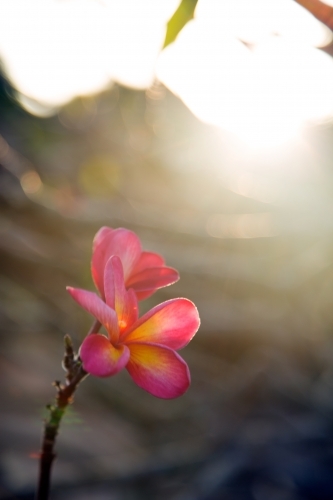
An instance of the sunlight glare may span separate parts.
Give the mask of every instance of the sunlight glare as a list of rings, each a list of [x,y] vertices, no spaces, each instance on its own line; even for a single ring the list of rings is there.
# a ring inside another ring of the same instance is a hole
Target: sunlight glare
[[[291,37],[271,35],[264,37],[251,50],[229,32],[225,34],[212,19],[207,23],[204,18],[189,23],[180,34],[175,42],[164,50],[159,58],[157,66],[157,75],[161,82],[181,98],[184,102],[199,119],[232,132],[254,148],[263,148],[275,146],[297,138],[306,124],[326,119],[331,119],[333,115],[333,63],[331,57],[310,45],[293,41]]]
[[[199,0],[195,13],[196,19],[210,25],[211,29],[217,28],[224,33],[238,38],[249,44],[255,44],[264,38],[273,34],[279,35],[318,47],[326,45],[332,41],[332,33],[327,27],[316,19],[305,9],[295,2],[288,0],[232,0]]]
[[[264,238],[277,236],[279,232],[276,226],[272,213],[250,213],[246,214],[214,214],[209,217],[206,228],[209,235],[218,238],[230,239],[239,238],[243,239]]]
[[[21,94],[39,102],[44,106],[55,107],[69,101],[79,95],[93,94],[106,88],[114,81],[138,88],[146,88],[153,81],[155,60],[163,44],[167,21],[179,4],[179,0],[142,0],[138,2],[134,0],[74,0],[68,1],[46,0],[1,0],[0,5],[0,55],[7,74]]]
[[[268,179],[252,172],[244,170],[238,172],[233,169],[232,174],[225,182],[225,184],[231,191],[240,195],[260,201],[263,203],[268,203],[272,204],[278,202],[280,195],[279,190],[279,186],[272,178]]]

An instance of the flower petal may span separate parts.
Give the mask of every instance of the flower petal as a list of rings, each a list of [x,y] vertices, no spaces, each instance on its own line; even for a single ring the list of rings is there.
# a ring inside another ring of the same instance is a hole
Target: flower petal
[[[83,342],[80,348],[79,354],[82,360],[84,370],[93,375],[100,377],[107,377],[115,374],[125,367],[128,362],[130,355],[129,349],[123,345],[115,348],[106,337],[100,334],[88,335]]]
[[[166,264],[162,256],[156,253],[151,252],[143,251],[138,262],[133,270],[133,274],[136,274],[146,269],[146,268],[155,267],[162,267]]]
[[[106,254],[107,248],[107,244],[114,230],[108,227],[102,227],[96,234],[93,241],[93,250],[91,266],[91,270],[93,279],[96,287],[99,291],[104,298],[104,271],[105,263],[107,259]]]
[[[105,267],[104,282],[104,286],[106,303],[111,307],[114,308],[117,314],[120,332],[127,330],[138,319],[138,308],[136,296],[133,290],[126,291],[124,280],[122,262],[118,256],[112,256],[107,262]]]
[[[158,289],[172,284],[179,280],[179,276],[178,272],[174,269],[169,267],[152,267],[144,270],[132,276],[127,280],[126,285],[129,288],[133,288],[137,294],[138,299],[142,300],[143,297],[146,298],[156,291]]]
[[[175,398],[182,395],[188,388],[190,384],[190,375],[188,367],[184,360],[173,350],[166,347],[154,344],[146,344],[135,343],[128,345],[130,352],[130,359],[126,367],[134,381],[137,385],[153,395],[165,399]]]
[[[95,251],[96,247],[100,246],[102,242],[102,241],[105,237],[109,237],[114,230],[115,229],[105,226],[103,226],[96,234],[93,241],[93,251]]]
[[[122,341],[122,335],[137,321],[139,313],[138,306],[138,300],[136,295],[133,289],[131,289],[126,292],[126,300],[123,308],[122,315],[118,318],[118,322],[120,335],[119,336]]]
[[[95,293],[80,289],[73,288],[71,287],[67,287],[67,290],[77,303],[96,318],[100,323],[104,325],[113,341],[116,341],[118,338],[118,322],[116,312],[103,302]]]
[[[135,233],[126,229],[120,228],[114,230],[104,227],[95,236],[93,245],[92,268],[92,273],[93,279],[97,288],[104,298],[104,272],[105,266],[109,258],[114,255],[119,256],[122,262],[124,271],[125,279],[126,280],[139,260],[141,253],[141,245],[139,239]]]
[[[128,345],[132,342],[150,342],[164,345],[173,349],[179,349],[185,346],[192,338],[198,329],[200,324],[200,318],[196,307],[190,300],[182,298],[168,300],[152,309],[138,320],[122,340]]]

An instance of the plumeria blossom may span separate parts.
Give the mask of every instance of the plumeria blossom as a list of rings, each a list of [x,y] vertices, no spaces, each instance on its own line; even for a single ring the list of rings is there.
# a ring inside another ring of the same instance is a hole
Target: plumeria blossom
[[[174,269],[166,266],[163,258],[157,253],[142,251],[142,247],[138,236],[132,231],[122,228],[114,229],[107,227],[102,227],[95,236],[93,243],[93,251],[91,268],[93,280],[103,299],[105,298],[104,281],[104,272],[106,264],[112,255],[117,255],[121,260],[123,266],[125,285],[127,289],[132,288],[135,292],[138,300],[142,300],[150,296],[158,289],[174,283],[179,280],[179,273]]]
[[[108,336],[97,333],[89,334],[82,343],[79,354],[85,371],[98,377],[106,377],[114,375],[125,367],[137,385],[157,397],[168,399],[178,397],[186,391],[190,383],[190,373],[186,363],[175,351],[187,345],[198,329],[200,321],[197,309],[192,302],[184,298],[171,299],[153,308],[139,319],[136,294],[133,289],[126,290],[122,263],[118,256],[111,256],[104,266],[104,281],[103,286],[105,302],[94,293],[85,290],[68,287],[69,292],[79,305],[94,316],[105,327]]]

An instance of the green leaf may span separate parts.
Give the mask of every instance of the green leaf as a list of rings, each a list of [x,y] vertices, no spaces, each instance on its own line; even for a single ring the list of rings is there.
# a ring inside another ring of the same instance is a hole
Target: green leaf
[[[182,29],[194,16],[194,11],[198,0],[182,0],[178,8],[167,24],[167,31],[164,44],[164,48],[174,41],[179,33]]]

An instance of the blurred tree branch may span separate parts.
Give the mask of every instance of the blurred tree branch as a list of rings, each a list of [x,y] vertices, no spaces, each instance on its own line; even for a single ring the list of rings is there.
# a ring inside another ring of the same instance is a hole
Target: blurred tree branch
[[[296,2],[307,10],[315,17],[333,31],[333,7],[326,4],[319,0],[295,0]]]

